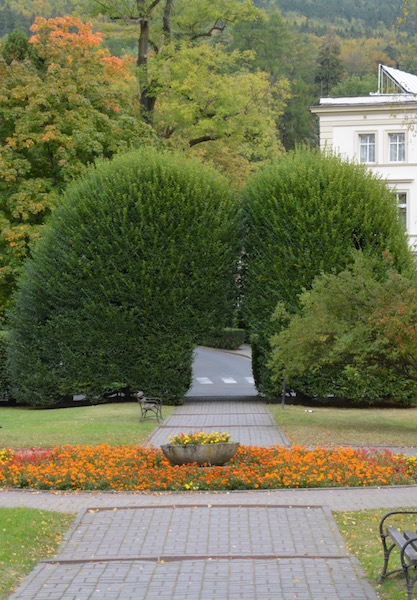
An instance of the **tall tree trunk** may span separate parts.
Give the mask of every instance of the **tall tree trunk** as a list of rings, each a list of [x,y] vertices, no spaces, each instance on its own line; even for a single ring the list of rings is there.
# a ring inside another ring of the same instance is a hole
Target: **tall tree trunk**
[[[140,21],[140,33],[138,41],[138,51],[137,64],[139,68],[140,101],[140,105],[142,110],[144,120],[151,125],[153,124],[153,114],[156,98],[150,94],[147,67],[149,45],[149,20],[143,17]]]

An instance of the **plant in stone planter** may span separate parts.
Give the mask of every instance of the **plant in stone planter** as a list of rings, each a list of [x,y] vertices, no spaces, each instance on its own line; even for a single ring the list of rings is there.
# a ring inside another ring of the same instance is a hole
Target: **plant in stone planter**
[[[229,433],[225,432],[220,433],[213,431],[209,434],[202,431],[196,432],[191,431],[188,435],[183,433],[174,435],[173,437],[169,435],[170,444],[179,445],[186,445],[190,444],[203,445],[207,444],[228,443],[231,441],[231,437]]]
[[[210,466],[222,466],[232,458],[237,451],[240,443],[231,442],[231,437],[229,433],[225,432],[221,433],[212,431],[209,435],[203,431],[197,432],[192,431],[188,434],[183,433],[174,435],[173,437],[169,436],[170,443],[161,446],[162,451],[171,463],[178,465],[196,463],[201,466],[205,465]]]

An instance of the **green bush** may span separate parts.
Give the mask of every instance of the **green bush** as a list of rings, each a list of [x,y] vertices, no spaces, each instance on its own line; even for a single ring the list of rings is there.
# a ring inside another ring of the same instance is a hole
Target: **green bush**
[[[242,232],[245,251],[242,270],[242,316],[252,335],[253,354],[256,358],[255,380],[259,391],[273,396],[281,393],[280,385],[272,383],[267,365],[270,357],[270,339],[274,331],[271,316],[278,302],[282,302],[289,313],[299,311],[299,295],[304,288],[309,289],[315,276],[323,272],[343,270],[351,261],[353,249],[361,249],[382,259],[382,252],[388,248],[396,268],[399,272],[411,268],[412,260],[405,232],[397,217],[395,201],[387,185],[361,165],[353,164],[332,155],[302,149],[287,154],[279,163],[270,165],[250,179],[244,194]]]
[[[10,321],[9,365],[14,394],[18,401],[41,406],[51,405],[63,396],[83,393],[92,399],[108,391],[127,387],[134,391],[141,389],[148,395],[162,396],[167,402],[180,402],[191,383],[191,368],[195,341],[215,327],[222,327],[231,320],[235,306],[235,276],[239,245],[236,231],[239,211],[227,181],[213,170],[179,155],[159,154],[154,151],[144,150],[123,155],[111,161],[103,161],[84,178],[70,187],[65,194],[62,204],[53,215],[43,239],[21,276]]]
[[[300,297],[301,311],[289,317],[282,304],[278,305],[275,315],[280,323],[288,322],[285,327],[271,339],[272,359],[269,365],[275,381],[281,382],[285,373],[288,385],[311,397],[326,401],[329,394],[346,401],[370,405],[386,401],[403,405],[417,404],[417,275],[411,278],[403,277],[388,267],[385,273],[381,272],[381,265],[361,253],[356,253],[354,263],[338,274],[322,274],[314,279],[311,289],[302,293]]]
[[[227,327],[222,330],[211,333],[199,341],[199,345],[215,348],[234,350],[236,350],[245,342],[246,332],[244,329]]]

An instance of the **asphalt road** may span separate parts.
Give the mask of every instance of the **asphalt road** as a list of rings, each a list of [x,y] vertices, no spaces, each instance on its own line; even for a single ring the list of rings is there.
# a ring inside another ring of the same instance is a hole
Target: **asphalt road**
[[[193,366],[193,384],[187,395],[188,397],[227,396],[233,397],[240,396],[256,396],[257,392],[253,382],[251,364],[251,360],[247,357],[219,350],[198,347],[195,352],[195,358]]]

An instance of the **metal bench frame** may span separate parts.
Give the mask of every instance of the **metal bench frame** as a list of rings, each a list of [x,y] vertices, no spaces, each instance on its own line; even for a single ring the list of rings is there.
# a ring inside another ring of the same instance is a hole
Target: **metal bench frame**
[[[162,401],[160,398],[152,397],[146,397],[142,391],[140,391],[134,394],[138,401],[141,413],[140,421],[142,422],[146,419],[156,419],[158,423],[163,422],[162,411]]]
[[[387,518],[393,515],[397,515],[410,514],[417,515],[417,511],[395,511],[385,514],[381,521],[379,527],[384,553],[384,565],[378,581],[379,584],[386,576],[403,571],[406,581],[408,600],[412,600],[412,595],[414,586],[417,581],[417,574],[414,578],[410,576],[410,569],[417,570],[417,534],[413,531],[406,531],[402,533],[394,527],[387,526],[384,531],[384,525]],[[397,546],[400,550],[401,567],[387,572],[389,559],[392,551]],[[392,544],[388,545],[387,540],[391,540]]]

